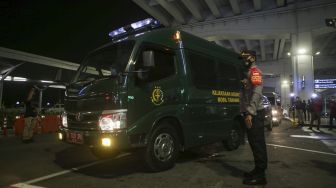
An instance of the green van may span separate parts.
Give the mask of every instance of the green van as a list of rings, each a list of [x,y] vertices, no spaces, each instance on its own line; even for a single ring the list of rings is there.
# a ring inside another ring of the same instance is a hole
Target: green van
[[[239,97],[242,63],[237,57],[237,54],[215,44],[182,31],[169,28],[162,28],[120,38],[90,53],[84,60],[78,70],[72,83],[66,88],[65,111],[62,117],[62,123],[59,134],[59,139],[69,143],[87,145],[95,155],[102,157],[111,156],[121,151],[138,150],[143,155],[145,163],[153,172],[167,169],[173,166],[178,156],[179,152],[196,146],[222,141],[229,150],[237,149],[240,143],[239,104]]]

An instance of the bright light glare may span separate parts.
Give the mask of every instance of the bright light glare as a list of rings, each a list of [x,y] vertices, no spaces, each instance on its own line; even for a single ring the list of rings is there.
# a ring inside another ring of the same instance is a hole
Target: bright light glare
[[[27,81],[27,79],[22,77],[15,77],[14,76],[13,81]]]
[[[315,94],[314,92],[312,95],[313,98],[316,98],[317,96],[316,92]]]
[[[19,105],[21,103],[18,101],[17,100],[16,105]]]
[[[12,77],[10,76],[8,76],[3,80],[7,81],[11,81],[12,79]]]
[[[63,140],[63,134],[62,133],[58,133],[58,136],[59,140]]]
[[[276,110],[272,110],[272,114],[274,115],[278,113],[277,112]]]
[[[294,93],[290,93],[290,96],[293,97],[296,95]]]
[[[66,89],[66,87],[62,85],[49,85],[48,87],[52,88],[65,89]]]
[[[284,85],[288,85],[288,80],[283,80],[282,83]]]
[[[109,138],[102,138],[102,145],[106,147],[110,147],[111,145],[111,139]]]
[[[277,118],[275,117],[272,118],[273,121],[277,121]]]
[[[319,136],[315,136],[303,135],[290,135],[290,137],[299,138],[306,138],[317,139],[321,138]]]
[[[68,127],[67,116],[67,114],[65,113],[63,114],[62,115],[62,124],[64,127]]]
[[[43,80],[40,81],[43,83],[53,83],[53,81]]]
[[[315,55],[319,55],[320,53],[318,50],[315,54]]]
[[[307,52],[306,49],[302,48],[298,50],[298,54],[305,54]]]
[[[286,54],[289,56],[292,54],[289,52]]]
[[[152,21],[154,19],[150,18],[147,18],[149,19],[142,20],[131,24],[131,26],[133,29],[137,29],[146,25],[149,25]]]

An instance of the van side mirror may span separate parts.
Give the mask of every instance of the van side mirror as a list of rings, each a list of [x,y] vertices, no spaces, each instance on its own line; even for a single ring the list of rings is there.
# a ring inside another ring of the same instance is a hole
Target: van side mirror
[[[143,51],[142,55],[143,59],[143,63],[144,67],[153,67],[155,66],[154,57],[154,51]]]
[[[135,72],[137,72],[137,77],[140,81],[145,82],[148,80],[149,76],[150,73],[152,68],[155,67],[154,56],[154,51],[152,50],[142,51],[142,56],[143,66]]]

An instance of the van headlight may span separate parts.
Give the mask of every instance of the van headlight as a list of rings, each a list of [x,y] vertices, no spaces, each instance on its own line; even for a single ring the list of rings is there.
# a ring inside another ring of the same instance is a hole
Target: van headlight
[[[67,116],[66,112],[65,114],[64,112],[62,115],[62,126],[67,127],[68,127]]]
[[[126,128],[126,112],[118,112],[116,113],[106,114],[102,114],[99,119],[99,126],[102,131],[111,131]]]

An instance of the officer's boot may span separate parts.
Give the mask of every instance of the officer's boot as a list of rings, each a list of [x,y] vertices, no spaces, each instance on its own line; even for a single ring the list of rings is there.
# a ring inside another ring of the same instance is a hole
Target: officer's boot
[[[267,182],[265,176],[265,172],[263,171],[259,171],[255,169],[253,170],[250,172],[245,174],[247,175],[251,175],[249,177],[245,177],[243,181],[243,184],[250,185],[263,185],[267,184]]]
[[[257,171],[258,170],[254,169],[248,172],[245,172],[244,174],[244,178],[251,178],[255,173],[256,175]]]
[[[265,177],[256,177],[254,178],[244,179],[243,182],[243,184],[248,185],[266,185],[267,183],[267,181]]]

